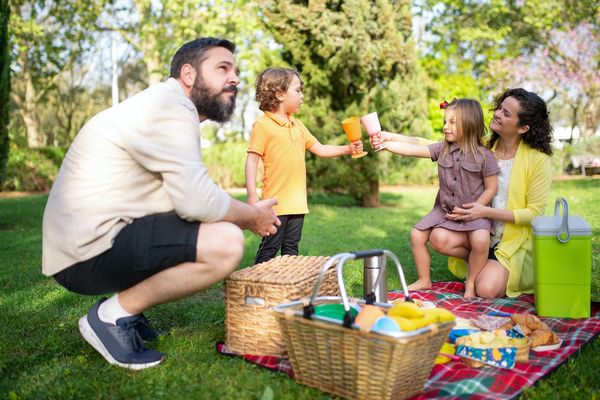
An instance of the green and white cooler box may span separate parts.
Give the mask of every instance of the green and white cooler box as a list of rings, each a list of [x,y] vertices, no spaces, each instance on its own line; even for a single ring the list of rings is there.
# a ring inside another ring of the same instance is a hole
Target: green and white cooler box
[[[592,251],[591,240],[592,230],[590,225],[583,219],[577,216],[569,216],[567,201],[563,198],[556,198],[554,216],[541,216],[533,219],[532,224],[534,236],[534,249],[535,305],[538,315],[547,317],[590,318],[591,284],[591,271]],[[559,212],[561,204],[563,209],[562,216]]]

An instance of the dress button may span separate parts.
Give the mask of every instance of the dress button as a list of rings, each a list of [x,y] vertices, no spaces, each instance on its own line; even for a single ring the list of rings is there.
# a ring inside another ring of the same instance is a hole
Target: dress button
[[[452,193],[452,196],[454,196],[454,193]]]
[[[454,181],[458,180],[457,179],[457,177],[454,177]]]

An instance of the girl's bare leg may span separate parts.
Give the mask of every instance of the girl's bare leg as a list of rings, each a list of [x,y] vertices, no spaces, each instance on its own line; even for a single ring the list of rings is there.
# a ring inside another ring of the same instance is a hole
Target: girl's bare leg
[[[465,284],[465,290],[464,299],[470,299],[476,297],[475,287],[476,279],[479,274],[486,264],[488,257],[490,234],[489,230],[479,229],[478,230],[467,232],[471,249],[468,259],[468,265],[469,263],[467,278]]]
[[[418,280],[407,287],[411,291],[431,288],[432,284],[430,276],[430,256],[427,244],[430,235],[431,229],[425,230],[421,230],[413,228],[411,235],[411,248],[418,276]]]
[[[442,254],[466,260],[468,260],[470,250],[471,250],[469,239],[466,232],[461,232],[453,231],[443,228],[434,228],[431,233],[429,239],[431,247],[438,252]]]

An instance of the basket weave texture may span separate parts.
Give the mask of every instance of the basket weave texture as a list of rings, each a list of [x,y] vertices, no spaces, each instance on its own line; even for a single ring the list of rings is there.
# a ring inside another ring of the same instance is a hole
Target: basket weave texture
[[[225,310],[226,346],[233,352],[241,354],[285,356],[286,352],[284,340],[277,320],[271,308],[277,304],[297,300],[310,295],[315,286],[320,269],[329,257],[319,256],[280,256],[260,264],[234,272],[225,281],[225,289],[226,305]],[[340,294],[334,267],[326,273],[319,294],[325,296],[336,296]]]
[[[454,323],[433,324],[432,330],[411,337],[399,338],[345,328],[340,325],[319,321],[306,319],[300,316],[293,315],[291,309],[277,315],[285,338],[288,355],[294,371],[295,377],[299,382],[348,399],[405,399],[422,392],[440,349]]]

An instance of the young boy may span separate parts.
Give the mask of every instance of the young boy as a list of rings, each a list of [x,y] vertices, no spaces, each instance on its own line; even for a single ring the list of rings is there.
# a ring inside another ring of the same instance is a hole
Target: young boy
[[[333,157],[354,154],[362,152],[362,142],[358,140],[348,145],[322,145],[308,130],[300,120],[293,118],[292,114],[299,112],[303,99],[303,84],[296,70],[287,68],[268,68],[258,76],[256,86],[256,99],[259,103],[259,107],[265,114],[254,123],[251,133],[246,162],[246,185],[249,204],[254,204],[259,200],[256,190],[256,183],[258,163],[262,158],[264,169],[262,181],[262,198],[275,198],[279,202],[274,208],[282,224],[276,234],[263,237],[257,253],[255,263],[265,262],[274,257],[280,249],[282,255],[297,255],[305,214],[308,213],[306,182],[305,149],[320,157]]]

